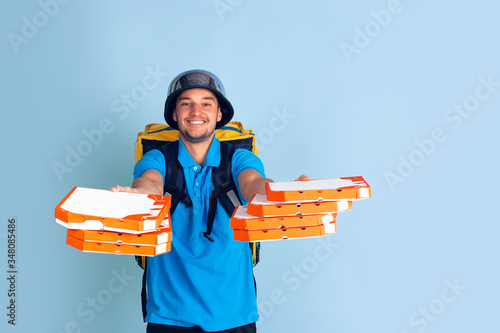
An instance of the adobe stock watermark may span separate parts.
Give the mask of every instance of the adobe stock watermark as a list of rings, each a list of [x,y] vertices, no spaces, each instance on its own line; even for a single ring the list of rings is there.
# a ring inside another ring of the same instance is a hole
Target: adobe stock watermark
[[[51,166],[59,182],[62,182],[65,174],[70,173],[82,163],[85,157],[87,157],[93,152],[95,148],[101,145],[106,137],[116,129],[116,122],[110,117],[105,117],[98,121],[95,127],[90,129],[83,129],[80,133],[81,140],[74,145],[66,145],[65,149],[66,155],[63,161],[52,160]],[[149,66],[145,68],[147,74],[142,78],[141,83],[136,85],[127,93],[122,94],[111,102],[110,109],[112,115],[123,121],[129,116],[132,110],[137,109],[140,105],[147,97],[149,93],[159,87],[169,73],[163,72],[157,64],[154,69]]]
[[[359,54],[370,45],[373,40],[379,36],[381,32],[389,26],[392,22],[394,17],[402,12],[404,8],[400,0],[390,0],[387,4],[385,9],[373,10],[370,13],[371,19],[361,28],[357,26],[354,27],[354,37],[352,43],[342,42],[339,46],[342,53],[348,64],[352,61],[353,56]]]
[[[415,311],[409,315],[408,322],[412,329],[419,333],[424,332],[432,323],[436,322],[441,315],[458,299],[467,288],[467,286],[460,283],[456,277],[453,281],[445,278],[444,283],[445,287],[443,287],[439,295],[431,300],[423,306],[421,306]],[[408,331],[402,331],[399,333],[411,333]]]
[[[7,37],[15,54],[19,53],[20,47],[22,45],[26,45],[39,34],[40,30],[44,28],[59,12],[62,6],[67,4],[72,0],[40,0],[38,2],[39,10],[29,17],[24,16],[21,20],[22,24],[19,33],[13,32],[12,31],[7,34]]]
[[[415,172],[417,168],[423,165],[436,151],[439,146],[448,140],[447,130],[441,127],[437,127],[431,131],[429,137],[419,140],[414,141],[415,147],[410,153],[405,156],[401,155],[398,156],[398,165],[395,172],[387,171],[384,174],[385,179],[392,192],[396,191],[396,185],[403,182]],[[491,73],[487,77],[481,76],[477,77],[478,83],[472,93],[464,98],[461,102],[455,103],[443,113],[442,117],[445,123],[449,125],[452,130],[457,130],[461,127],[464,120],[469,118],[478,110],[482,103],[491,97],[500,86],[500,82],[495,81]]]
[[[220,21],[224,21],[224,16],[225,16],[227,12],[233,12],[235,8],[241,5],[244,1],[245,0],[215,0],[211,3],[218,16],[220,20]]]
[[[6,273],[8,284],[8,288],[6,293],[8,297],[7,316],[7,322],[11,325],[16,325],[16,321],[18,316],[18,303],[19,287],[18,283],[19,277],[19,268],[18,249],[19,237],[18,239],[19,219],[13,216],[6,219],[7,235],[8,239],[6,249],[6,262],[7,266]]]
[[[296,119],[296,115],[288,112],[286,106],[284,106],[280,109],[273,109],[272,113],[273,115],[269,121],[268,126],[267,126],[256,131],[256,140],[258,149],[260,152],[265,150],[266,146],[268,146],[274,139],[276,134],[283,132],[288,126],[295,117]]]
[[[89,296],[77,305],[75,311],[76,315],[78,315],[79,321],[73,320],[66,322],[63,329],[57,333],[82,333],[82,319],[85,324],[89,324],[107,307],[111,304],[113,300],[129,286],[130,281],[134,281],[137,275],[130,275],[126,272],[124,266],[120,272],[114,269],[111,270],[112,277],[109,279],[104,288],[100,289],[96,293]]]
[[[256,326],[259,327],[269,318],[273,315],[278,307],[287,301],[288,293],[297,291],[318,269],[320,265],[330,259],[335,251],[340,247],[340,244],[334,242],[332,235],[317,238],[317,245],[313,250],[311,254],[305,257],[298,263],[293,264],[285,271],[281,274],[281,280],[286,289],[276,288],[272,290],[267,298],[262,299],[257,302],[259,319]],[[249,321],[242,318],[238,318],[242,325]],[[251,313],[248,318],[252,318],[256,313]]]

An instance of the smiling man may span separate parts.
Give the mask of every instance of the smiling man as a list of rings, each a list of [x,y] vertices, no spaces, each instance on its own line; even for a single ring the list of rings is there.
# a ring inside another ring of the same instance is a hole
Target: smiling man
[[[172,115],[174,121],[176,121],[183,140],[193,143],[198,143],[206,141],[211,141],[211,137],[215,130],[217,122],[221,120],[222,114],[216,96],[210,91],[205,89],[196,88],[182,91],[181,95],[177,98],[176,107]]]
[[[186,195],[190,198],[191,204],[179,203],[171,217],[173,235],[170,252],[154,257],[147,257],[146,277],[147,293],[146,312],[147,332],[207,332],[248,333],[256,331],[255,323],[258,319],[255,286],[250,248],[247,243],[233,240],[230,218],[218,202],[211,230],[207,229],[210,197],[214,187],[211,174],[221,163],[221,143],[215,136],[215,129],[224,126],[232,119],[234,112],[232,105],[226,98],[223,85],[213,73],[201,70],[191,70],[178,75],[170,85],[164,113],[166,122],[180,133],[176,155],[184,175]],[[273,181],[265,178],[263,165],[259,158],[246,149],[235,149],[230,162],[230,172],[239,195],[245,205],[255,193],[265,193],[265,183]],[[167,153],[163,147],[159,150],[151,150],[138,161],[134,169],[134,180],[131,187],[114,186],[111,190],[157,194],[163,194],[165,176],[170,165],[166,157]]]

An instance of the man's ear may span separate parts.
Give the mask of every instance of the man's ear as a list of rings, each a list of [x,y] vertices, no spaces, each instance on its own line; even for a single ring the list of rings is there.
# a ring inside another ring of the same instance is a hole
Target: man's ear
[[[176,111],[176,109],[174,109],[172,115],[173,120],[177,122]]]
[[[219,122],[222,118],[222,114],[220,106],[218,107],[217,118],[217,122]]]

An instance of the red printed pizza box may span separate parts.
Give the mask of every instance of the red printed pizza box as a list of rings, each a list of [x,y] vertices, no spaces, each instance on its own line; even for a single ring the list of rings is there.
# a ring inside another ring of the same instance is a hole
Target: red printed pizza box
[[[247,213],[251,215],[260,216],[278,216],[295,215],[318,214],[324,214],[332,212],[339,212],[351,209],[352,205],[351,201],[344,200],[332,201],[297,202],[297,203],[284,202],[268,201],[266,194],[256,194],[247,205]]]
[[[168,220],[170,207],[170,196],[165,196],[146,194],[122,192],[112,192],[107,190],[93,189],[81,187],[74,187],[56,207],[55,212],[56,222],[70,229],[95,230],[102,230],[133,233],[140,233],[156,230],[164,220]]]
[[[67,235],[88,242],[93,242],[112,243],[120,245],[157,245],[171,241],[172,237],[171,233],[171,228],[168,226],[160,226],[157,231],[140,234],[131,234],[118,232],[104,231],[69,229],[67,231]]]
[[[86,252],[106,253],[131,255],[150,256],[156,256],[170,251],[171,247],[171,242],[168,242],[156,245],[134,245],[110,243],[85,241],[74,237],[68,234],[65,242],[69,245],[79,250]]]
[[[297,227],[285,228],[267,229],[245,230],[233,229],[233,238],[238,241],[257,242],[275,240],[280,240],[302,238],[317,237],[331,234],[336,232],[336,223],[334,220],[333,222],[321,225],[313,226]]]
[[[235,210],[231,218],[230,223],[231,228],[241,230],[264,229],[282,228],[299,227],[321,225],[326,223],[330,223],[336,219],[336,213],[324,214],[297,215],[283,216],[256,216],[248,214],[247,210],[247,206],[238,206]]]
[[[348,177],[302,181],[276,182],[266,184],[266,188],[267,200],[272,201],[289,202],[336,200],[357,200],[371,197],[371,188],[360,175],[357,177]]]

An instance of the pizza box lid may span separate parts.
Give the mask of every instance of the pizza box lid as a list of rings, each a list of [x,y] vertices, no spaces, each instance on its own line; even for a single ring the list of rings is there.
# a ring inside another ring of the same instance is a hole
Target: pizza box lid
[[[169,218],[170,202],[170,197],[157,195],[122,192],[112,192],[108,190],[95,189],[80,187],[74,187],[56,207],[55,212],[56,222],[68,228],[74,229],[91,230],[104,230],[121,231],[133,233],[138,233],[156,230],[163,222]]]
[[[230,225],[232,229],[248,230],[255,229],[263,229],[299,227],[319,225],[335,221],[337,214],[335,213],[301,215],[279,216],[256,216],[248,214],[247,210],[248,210],[247,206],[238,206],[235,210],[230,221]]]
[[[65,242],[69,245],[84,252],[110,253],[119,255],[122,254],[127,255],[150,256],[156,256],[170,251],[171,247],[171,242],[162,243],[157,245],[129,245],[125,244],[119,245],[115,243],[95,242],[85,241],[74,237],[68,234]]]
[[[158,245],[164,243],[170,242],[172,238],[172,232],[170,226],[161,226],[157,231],[140,234],[131,234],[119,232],[94,230],[67,229],[67,235],[74,237],[83,241],[91,242],[112,243],[119,245]]]
[[[315,226],[297,227],[287,228],[269,229],[247,230],[241,230],[233,229],[233,238],[238,241],[255,242],[292,239],[316,237],[328,235],[336,232],[336,222],[332,222],[328,224]]]
[[[324,201],[288,202],[284,202],[268,201],[266,194],[256,194],[247,205],[247,213],[251,215],[260,216],[280,216],[295,215],[322,214],[339,212],[351,209],[352,205],[352,201],[343,200],[333,201]]]
[[[297,201],[301,202],[308,201],[341,200],[357,200],[371,197],[371,188],[360,175],[356,177],[345,177],[339,178],[321,179],[305,181],[274,182],[266,183],[266,193],[268,201],[292,202]]]

